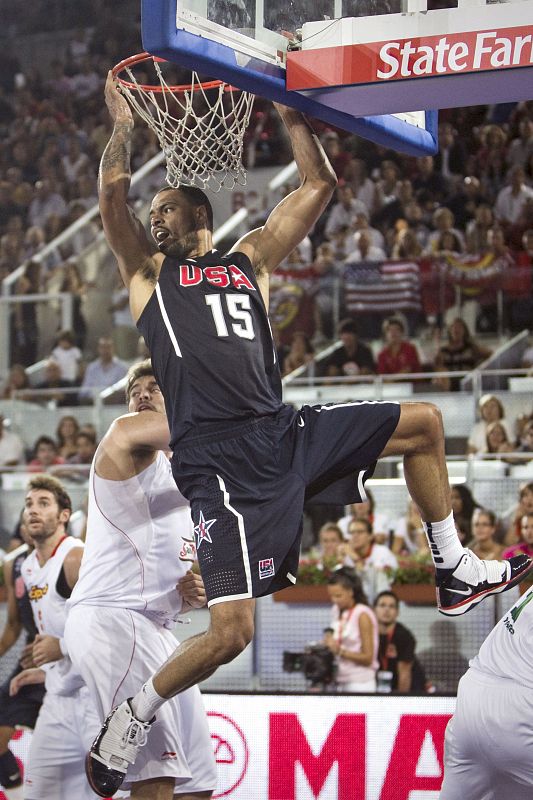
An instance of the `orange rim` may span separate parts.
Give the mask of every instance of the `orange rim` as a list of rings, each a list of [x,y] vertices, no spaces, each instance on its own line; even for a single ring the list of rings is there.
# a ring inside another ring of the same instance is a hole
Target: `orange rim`
[[[138,54],[131,56],[121,61],[113,67],[112,73],[119,83],[129,89],[135,91],[141,89],[148,92],[165,93],[183,93],[190,90],[195,86],[206,90],[220,87],[224,82],[220,80],[215,80],[193,84],[174,85],[164,86],[160,84],[156,85],[138,83],[129,81],[121,77],[120,73],[126,69],[131,68],[145,61],[151,60],[160,63],[166,63],[165,59],[152,55],[146,51]],[[226,90],[233,91],[235,87],[225,86]]]

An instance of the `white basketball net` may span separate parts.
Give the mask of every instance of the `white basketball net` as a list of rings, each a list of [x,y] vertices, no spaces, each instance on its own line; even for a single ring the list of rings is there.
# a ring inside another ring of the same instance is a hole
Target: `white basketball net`
[[[242,163],[244,133],[248,125],[253,104],[254,96],[247,92],[230,89],[223,83],[214,88],[204,90],[197,73],[193,72],[190,86],[176,91],[167,84],[157,61],[153,64],[164,91],[156,92],[140,85],[129,67],[123,68],[134,88],[120,84],[121,91],[128,100],[131,106],[155,133],[165,157],[167,170],[166,179],[169,186],[193,185],[216,192],[222,188],[231,189],[237,184],[246,185],[246,172]]]

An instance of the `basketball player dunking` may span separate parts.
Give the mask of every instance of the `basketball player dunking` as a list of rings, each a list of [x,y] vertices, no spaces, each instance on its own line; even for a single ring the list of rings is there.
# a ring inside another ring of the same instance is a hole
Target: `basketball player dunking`
[[[130,155],[133,118],[110,73],[106,85],[106,102],[115,126],[102,158],[99,179],[100,210],[106,235],[129,293],[131,313],[151,352],[155,376],[163,392],[171,432],[172,466],[177,485],[191,504],[198,558],[212,617],[208,631],[183,643],[141,691],[108,717],[90,755],[112,773],[118,742],[135,719],[140,727],[149,722],[166,700],[201,680],[242,651],[253,637],[254,599],[296,582],[304,498],[317,497],[340,503],[359,502],[364,496],[364,483],[378,457],[402,454],[408,490],[421,511],[435,564],[439,610],[448,615],[462,614],[486,596],[510,588],[533,566],[529,558],[484,562],[459,544],[452,516],[441,417],[434,405],[422,403],[349,403],[301,408],[298,412],[281,401],[281,385],[267,313],[270,274],[307,234],[327,206],[337,182],[318,140],[303,117],[292,109],[276,106],[287,130],[300,176],[300,186],[274,208],[264,226],[245,235],[225,257],[212,248],[212,207],[202,190],[185,186],[158,191],[151,205],[151,230],[157,252],[127,204],[130,181]]]

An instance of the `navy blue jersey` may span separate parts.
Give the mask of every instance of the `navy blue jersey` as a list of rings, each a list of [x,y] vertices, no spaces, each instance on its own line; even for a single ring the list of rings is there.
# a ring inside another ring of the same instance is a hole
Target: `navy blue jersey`
[[[172,446],[185,437],[278,412],[281,407],[281,380],[266,309],[249,259],[242,252],[221,256],[216,250],[202,257],[180,261],[166,257],[163,263],[156,288],[136,324],[150,351],[154,375],[163,392],[170,429]]]
[[[28,643],[34,640],[37,633],[30,601],[27,592],[26,587],[21,572],[21,567],[27,556],[27,552],[16,557],[13,563],[12,574],[13,585],[18,612],[19,619],[26,633],[26,639]]]

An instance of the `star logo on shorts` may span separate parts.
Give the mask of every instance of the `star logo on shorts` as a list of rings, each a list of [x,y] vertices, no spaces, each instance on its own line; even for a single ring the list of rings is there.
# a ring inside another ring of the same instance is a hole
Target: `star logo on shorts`
[[[196,537],[196,549],[198,550],[201,544],[205,541],[212,543],[212,540],[209,531],[211,527],[216,521],[216,519],[206,520],[205,519],[202,511],[200,511],[199,523],[194,528],[194,533]]]

